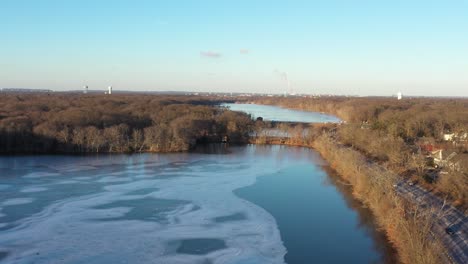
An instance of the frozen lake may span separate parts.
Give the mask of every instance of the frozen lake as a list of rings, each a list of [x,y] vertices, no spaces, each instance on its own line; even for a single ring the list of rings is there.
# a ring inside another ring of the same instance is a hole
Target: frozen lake
[[[364,263],[387,262],[393,258],[381,234],[375,232],[370,214],[352,199],[326,171],[326,165],[312,149],[280,146],[257,146],[251,145],[226,149],[221,145],[211,145],[197,153],[78,156],[26,156],[0,157],[0,263]]]

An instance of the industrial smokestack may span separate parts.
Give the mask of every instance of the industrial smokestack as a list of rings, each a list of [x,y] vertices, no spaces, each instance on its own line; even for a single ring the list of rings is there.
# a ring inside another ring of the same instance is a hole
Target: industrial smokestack
[[[291,84],[289,79],[288,74],[287,72],[283,72],[278,70],[274,70],[275,74],[279,75],[281,79],[285,81],[287,86],[286,89],[286,90],[284,93],[286,97],[286,94],[294,94],[291,88]]]

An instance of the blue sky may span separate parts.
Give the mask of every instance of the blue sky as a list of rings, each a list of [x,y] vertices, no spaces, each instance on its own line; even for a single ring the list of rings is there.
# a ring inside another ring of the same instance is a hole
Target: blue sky
[[[192,1],[188,0],[142,1],[0,0],[0,87],[29,87],[62,90],[80,89],[84,84],[93,89],[102,89],[112,84],[116,90],[165,90],[281,93],[287,89],[287,78],[292,92],[303,93],[378,95],[391,95],[400,90],[407,95],[435,95],[468,96],[468,1],[433,1],[429,0],[359,1],[338,0],[316,1]]]

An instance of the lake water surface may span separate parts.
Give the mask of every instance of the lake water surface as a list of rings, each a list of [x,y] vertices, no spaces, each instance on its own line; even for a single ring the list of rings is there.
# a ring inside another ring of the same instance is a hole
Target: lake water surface
[[[210,145],[196,153],[119,155],[79,156],[26,156],[0,157],[0,263],[286,263],[368,263],[391,262],[393,257],[381,234],[375,232],[370,214],[350,197],[346,188],[338,183],[315,151],[304,148],[277,146],[259,146],[227,147],[223,145]]]
[[[296,110],[283,108],[276,106],[267,105],[249,104],[234,104],[230,103],[221,105],[229,108],[234,111],[238,111],[245,112],[251,115],[255,118],[261,117],[265,120],[271,121],[290,122],[319,123],[337,123],[341,121],[338,117],[331,115],[315,112]]]

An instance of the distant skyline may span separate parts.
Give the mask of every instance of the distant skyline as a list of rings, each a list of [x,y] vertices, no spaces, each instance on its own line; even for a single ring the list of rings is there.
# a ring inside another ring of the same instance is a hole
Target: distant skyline
[[[191,1],[187,0],[161,1],[115,1],[2,0],[0,11],[0,88],[33,88],[59,90],[80,90],[86,84],[90,90],[105,89],[111,84],[115,90],[218,92],[293,93],[391,96],[400,91],[405,95],[418,96],[468,96],[468,1],[433,1],[429,0],[393,1],[243,1]]]

